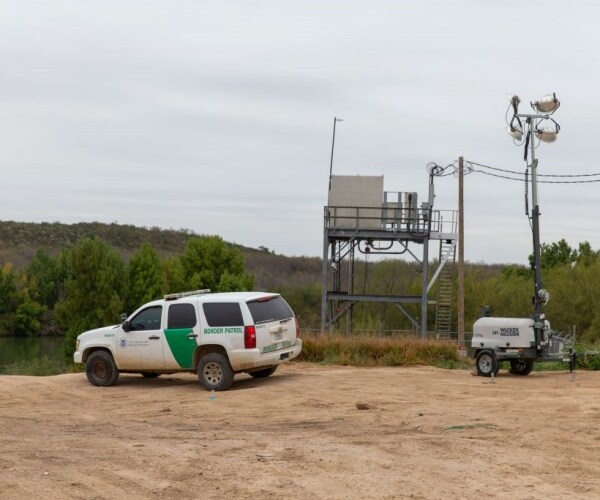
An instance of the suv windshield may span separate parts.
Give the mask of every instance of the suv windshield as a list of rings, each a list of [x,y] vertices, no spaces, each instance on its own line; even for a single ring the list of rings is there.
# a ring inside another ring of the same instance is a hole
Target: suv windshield
[[[252,301],[247,303],[255,324],[288,319],[293,318],[293,312],[281,296],[274,296]]]

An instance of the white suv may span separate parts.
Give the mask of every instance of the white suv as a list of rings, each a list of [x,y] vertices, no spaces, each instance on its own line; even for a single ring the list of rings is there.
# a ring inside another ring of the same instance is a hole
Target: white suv
[[[181,371],[197,372],[200,384],[208,390],[226,390],[231,387],[235,373],[247,372],[254,377],[267,377],[274,373],[278,365],[299,356],[303,342],[297,337],[298,325],[291,308],[279,294],[258,292],[239,292],[210,294],[208,290],[197,291],[166,295],[164,299],[153,301],[141,307],[119,325],[101,328],[85,332],[78,336],[74,358],[75,363],[85,363],[87,379],[96,386],[109,386],[115,384],[120,373],[139,373],[148,378]]]

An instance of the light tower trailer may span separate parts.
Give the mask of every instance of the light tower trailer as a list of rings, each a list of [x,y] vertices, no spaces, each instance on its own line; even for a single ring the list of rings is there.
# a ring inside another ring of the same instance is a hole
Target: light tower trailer
[[[534,362],[546,362],[569,361],[571,371],[575,370],[575,364],[577,356],[569,339],[553,334],[548,321],[543,318],[538,324],[531,318],[518,318],[484,317],[479,319],[474,323],[471,347],[473,348],[477,374],[489,377],[498,373],[500,362],[507,360],[510,364],[510,371],[515,374],[524,376],[529,374],[532,370]],[[539,333],[536,341],[536,329]]]
[[[534,282],[533,313],[531,318],[499,318],[487,317],[481,318],[474,323],[472,345],[475,351],[475,362],[478,375],[487,376],[495,375],[498,371],[500,362],[509,360],[511,372],[520,375],[527,375],[531,372],[534,362],[547,361],[564,361],[565,343],[554,337],[542,309],[549,299],[549,293],[542,287],[541,264],[541,251],[539,221],[540,213],[537,194],[537,160],[535,156],[535,138],[552,143],[561,128],[551,116],[561,105],[555,93],[531,103],[534,113],[518,113],[520,99],[516,95],[511,98],[511,103],[514,113],[508,129],[510,135],[519,142],[523,139],[524,128],[521,119],[525,120],[527,134],[524,141],[524,159],[526,163],[530,152],[531,161],[528,167],[531,171],[531,194],[532,208],[530,220],[533,239],[533,259],[532,266]],[[574,343],[569,348],[571,371],[575,369]],[[539,126],[542,122],[555,124],[554,130],[546,129]]]

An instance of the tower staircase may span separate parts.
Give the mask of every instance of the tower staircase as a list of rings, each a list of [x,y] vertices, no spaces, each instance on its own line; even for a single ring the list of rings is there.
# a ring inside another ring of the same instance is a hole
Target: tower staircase
[[[454,288],[455,268],[456,240],[440,240],[440,246],[439,261],[443,266],[437,279],[437,300],[436,311],[435,334],[437,339],[451,339],[452,309]]]

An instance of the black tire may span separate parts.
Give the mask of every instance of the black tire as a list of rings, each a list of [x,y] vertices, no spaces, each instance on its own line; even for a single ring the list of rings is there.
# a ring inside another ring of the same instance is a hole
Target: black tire
[[[510,361],[510,373],[521,376],[526,376],[530,374],[533,368],[534,363],[533,360],[523,359],[515,359]]]
[[[90,383],[96,386],[106,387],[114,385],[117,381],[119,377],[119,372],[115,364],[111,354],[103,350],[98,350],[89,355],[86,361],[86,374]]]
[[[156,378],[160,376],[160,374],[155,372],[141,372],[141,375],[145,378]]]
[[[499,367],[499,362],[494,357],[492,351],[488,350],[482,350],[477,354],[475,364],[476,364],[477,374],[480,376],[491,377],[493,368],[495,368],[494,372],[494,376],[498,375]],[[495,367],[493,366],[495,362]]]
[[[278,366],[273,366],[268,368],[256,371],[251,372],[249,373],[252,377],[257,378],[264,378],[268,377],[273,374],[276,370]]]
[[[207,390],[223,391],[229,389],[233,383],[234,379],[234,373],[226,355],[216,352],[205,354],[198,363],[197,371],[199,383]]]

